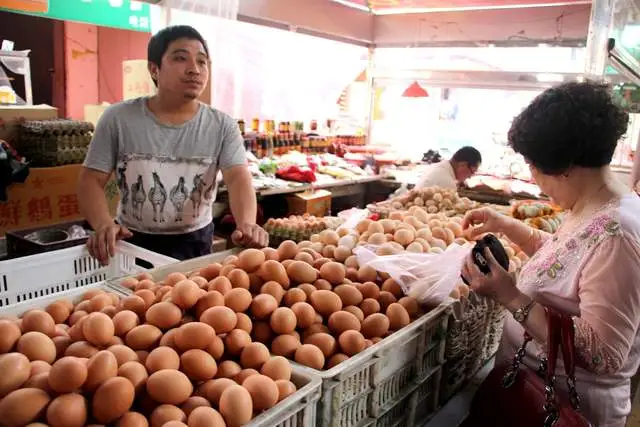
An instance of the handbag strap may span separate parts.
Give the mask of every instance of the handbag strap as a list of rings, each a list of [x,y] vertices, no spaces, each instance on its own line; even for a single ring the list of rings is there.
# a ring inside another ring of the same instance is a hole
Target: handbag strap
[[[580,404],[580,400],[576,389],[575,370],[576,364],[575,329],[572,317],[563,314],[559,314],[561,325],[561,348],[562,352],[567,384],[571,403],[575,410],[579,410]]]

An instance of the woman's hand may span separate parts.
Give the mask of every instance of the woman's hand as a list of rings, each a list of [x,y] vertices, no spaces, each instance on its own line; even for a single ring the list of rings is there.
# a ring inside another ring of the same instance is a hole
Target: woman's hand
[[[481,295],[484,295],[496,301],[506,307],[511,301],[520,296],[521,292],[517,289],[515,275],[508,272],[500,266],[489,249],[486,247],[483,253],[487,261],[490,271],[487,275],[483,274],[473,260],[473,253],[466,259],[463,265],[461,274],[467,282],[472,290]]]
[[[469,240],[475,240],[484,234],[492,232],[495,233],[502,232],[507,221],[507,218],[490,208],[487,207],[468,211],[463,220],[462,227],[465,232],[465,237]]]

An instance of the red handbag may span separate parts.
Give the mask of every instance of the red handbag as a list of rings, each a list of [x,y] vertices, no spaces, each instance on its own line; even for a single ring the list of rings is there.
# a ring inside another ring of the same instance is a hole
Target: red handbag
[[[548,322],[548,347],[547,359],[542,362],[538,373],[525,366],[521,366],[527,344],[533,339],[525,333],[524,342],[514,357],[513,362],[495,367],[481,385],[475,395],[471,405],[469,417],[463,422],[462,427],[490,426],[495,427],[587,427],[591,425],[579,411],[580,400],[575,387],[575,351],[574,326],[571,318],[549,308],[545,308]],[[555,371],[559,348],[561,348],[567,378],[568,396],[556,394],[555,385]]]

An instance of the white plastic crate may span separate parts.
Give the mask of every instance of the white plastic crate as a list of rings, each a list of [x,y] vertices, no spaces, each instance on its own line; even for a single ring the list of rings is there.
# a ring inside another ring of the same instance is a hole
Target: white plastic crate
[[[430,374],[425,368],[433,370],[428,361],[439,364],[444,362],[445,339],[450,305],[445,303],[438,306],[411,324],[355,356],[326,371],[320,371],[299,365],[303,369],[313,372],[322,378],[322,394],[318,409],[318,425],[322,427],[337,427],[358,426],[379,418],[390,402],[395,402],[415,386],[416,382]]]
[[[298,369],[294,366],[291,381],[297,386],[297,391],[286,399],[254,419],[246,427],[315,427],[317,402],[321,393],[321,378],[307,371]],[[20,316],[30,309],[43,308],[49,304],[63,298],[68,299],[75,303],[89,290],[98,288],[124,296],[129,295],[120,287],[111,285],[103,282],[88,285],[82,288],[77,288],[55,294],[33,299],[6,307],[0,308],[0,317],[7,316]]]
[[[0,261],[0,307],[20,303],[28,300],[62,292],[130,274],[138,273],[150,267],[155,267],[178,262],[175,259],[158,254],[125,242],[118,242],[116,246],[116,255],[110,262],[108,266],[101,266],[99,262],[89,254],[84,245],[4,261]]]

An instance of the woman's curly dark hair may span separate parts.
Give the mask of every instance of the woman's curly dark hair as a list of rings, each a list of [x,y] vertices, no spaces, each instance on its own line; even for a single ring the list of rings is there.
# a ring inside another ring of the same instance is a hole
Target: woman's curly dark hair
[[[613,102],[609,86],[600,82],[587,81],[566,83],[548,89],[534,99],[514,120],[508,134],[508,140],[511,147],[544,174],[555,175],[563,173],[573,166],[596,168],[608,165],[611,161],[618,141],[627,130],[629,115]]]

